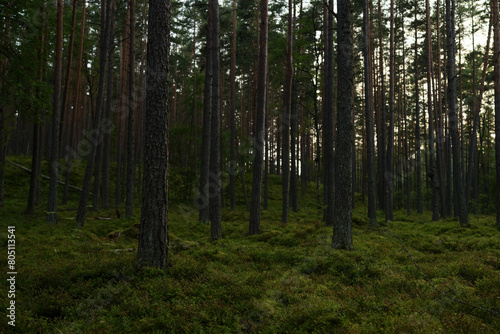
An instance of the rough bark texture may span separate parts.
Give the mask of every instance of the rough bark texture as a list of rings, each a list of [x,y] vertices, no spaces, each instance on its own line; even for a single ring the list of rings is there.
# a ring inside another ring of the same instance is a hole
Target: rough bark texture
[[[458,214],[461,226],[468,226],[468,217],[467,206],[465,202],[463,175],[460,157],[460,138],[456,108],[456,79],[455,56],[455,0],[446,0],[447,53],[448,95],[447,94],[450,123],[450,128],[452,140],[453,160],[453,171],[455,191],[458,202]]]
[[[137,259],[138,266],[148,266],[167,269],[168,241],[168,100],[169,96],[168,69],[170,42],[170,0],[149,1],[147,64],[146,75],[147,76],[145,116],[143,198]]]
[[[259,56],[257,102],[257,114],[255,127],[254,150],[253,176],[249,231],[250,235],[258,234],[260,230],[261,204],[262,181],[264,140],[266,103],[267,67],[268,47],[268,19],[267,15],[268,9],[268,0],[261,0],[260,5],[261,14],[260,29],[260,45]]]
[[[335,162],[336,175],[335,214],[333,232],[332,247],[342,249],[353,249],[352,234],[352,225],[351,182],[352,174],[351,165],[352,151],[354,146],[352,134],[354,130],[352,113],[353,109],[353,91],[354,87],[353,80],[353,42],[351,32],[351,6],[349,0],[338,0],[337,5],[337,21],[338,51],[337,55],[338,73],[337,125],[338,123]]]
[[[370,221],[370,226],[373,227],[377,226],[377,217],[376,178],[375,151],[373,120],[372,77],[371,59],[370,40],[368,14],[368,7],[367,0],[363,0],[363,5],[363,21],[364,43],[363,53],[364,57],[365,92],[365,115],[367,144],[367,149],[368,189],[368,214]],[[389,153],[390,149],[389,148],[387,156],[389,161]],[[339,82],[339,87],[344,83]],[[339,73],[339,78],[343,78],[342,77]],[[350,154],[348,159],[350,160]]]
[[[219,150],[220,146],[219,139],[219,97],[220,91],[219,84],[220,78],[219,71],[220,67],[219,52],[219,38],[220,33],[219,22],[219,5],[217,0],[209,0],[209,6],[211,7],[212,19],[212,47],[211,51],[212,55],[212,72],[211,95],[211,123],[209,176],[209,217],[211,224],[211,240],[216,240],[222,238],[221,225],[221,183],[219,165],[219,160],[220,154]]]
[[[57,0],[57,18],[56,41],[55,59],[54,64],[55,69],[54,88],[54,101],[52,119],[52,135],[51,133],[52,142],[50,156],[50,165],[49,169],[50,175],[49,194],[46,220],[56,225],[57,195],[57,186],[59,167],[58,159],[59,157],[59,130],[61,106],[61,101],[62,61],[63,27],[63,0]]]

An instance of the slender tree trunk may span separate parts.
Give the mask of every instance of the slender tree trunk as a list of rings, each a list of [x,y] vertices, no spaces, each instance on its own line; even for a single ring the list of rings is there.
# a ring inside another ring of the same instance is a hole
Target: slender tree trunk
[[[282,124],[282,192],[283,196],[282,205],[282,223],[288,223],[289,201],[290,171],[290,119],[292,99],[292,81],[293,77],[292,54],[292,9],[293,11],[292,0],[289,0],[288,11],[287,43],[286,67],[284,87],[283,103]]]
[[[486,74],[488,66],[490,45],[491,29],[492,27],[490,22],[487,40],[486,48],[484,56],[482,75],[481,79],[479,97],[474,104],[473,113],[474,111],[473,126],[469,149],[469,160],[466,178],[466,184],[465,193],[466,203],[469,204],[469,197],[471,189],[473,173],[474,169],[473,164],[476,159],[477,143],[477,137],[479,122],[479,112],[480,112],[485,85]],[[476,170],[476,173],[479,173],[479,170]],[[475,74],[474,76],[474,82],[475,80]]]
[[[50,157],[50,165],[49,170],[50,174],[49,195],[46,220],[56,225],[57,197],[57,185],[59,169],[59,164],[58,160],[59,156],[59,130],[61,107],[61,91],[62,69],[63,19],[63,0],[57,0],[57,17],[56,40],[56,45],[54,67],[55,67],[54,90],[54,102],[52,118],[52,135],[51,133],[52,143]]]
[[[101,126],[101,116],[104,100],[104,89],[107,60],[107,50],[109,43],[109,25],[108,27],[109,21],[106,17],[101,17],[101,26],[104,27],[100,37],[100,72],[98,92],[94,117],[92,121],[92,130],[90,136],[91,152],[87,160],[87,164],[76,220],[78,227],[83,227],[85,219],[89,194],[97,149],[99,134],[102,131]],[[106,8],[106,13],[109,13],[109,1],[103,0],[102,1],[101,5]]]
[[[113,76],[114,42],[113,38],[115,30],[115,22],[116,0],[111,0],[111,11],[110,35],[108,55],[108,65],[107,88],[107,98],[104,121],[111,124],[111,119],[113,91]],[[110,167],[111,145],[111,135],[110,131],[105,131],[104,134],[103,152],[102,185],[102,204],[105,209],[109,208],[110,186]]]
[[[379,65],[380,75],[380,98],[378,112],[379,114],[377,118],[378,122],[377,129],[377,139],[378,157],[379,179],[380,209],[385,209],[384,202],[386,198],[386,171],[387,167],[386,134],[386,112],[385,89],[384,63],[383,48],[383,42],[382,38],[383,32],[383,28],[381,10],[381,1],[379,0],[378,3],[378,12],[379,34],[379,59],[380,67]]]
[[[419,102],[420,94],[419,80],[418,41],[418,29],[415,29],[415,96],[416,103],[415,108],[415,138],[416,160],[416,175],[417,209],[417,214],[423,214],[422,195],[422,181],[421,158],[421,152],[420,129],[420,100]],[[417,22],[417,11],[418,7],[417,3],[415,3],[415,25]]]
[[[67,67],[66,68],[66,76],[65,80],[63,97],[61,115],[60,123],[59,142],[59,147],[61,150],[63,146],[64,134],[65,136],[64,130],[65,114],[66,116],[69,97],[72,68],[73,57],[74,41],[75,30],[76,22],[76,14],[77,0],[72,0],[72,17],[70,38],[68,46],[69,46]]]
[[[354,146],[352,134],[354,130],[353,118],[352,114],[353,110],[353,91],[354,87],[353,62],[353,43],[351,27],[351,8],[349,0],[338,0],[337,5],[337,31],[338,51],[337,55],[338,75],[337,124],[338,124],[337,135],[335,161],[336,181],[335,190],[335,218],[333,221],[333,231],[332,247],[336,249],[353,249],[352,234],[352,227],[351,182],[352,174],[351,165],[352,151]],[[368,8],[365,0],[364,5],[364,11]],[[369,59],[365,58],[365,62]]]
[[[371,59],[371,52],[369,40],[370,32],[368,14],[368,0],[363,0],[363,23],[364,45],[363,49],[364,61],[365,89],[365,113],[366,131],[368,147],[367,146],[368,166],[368,214],[370,221],[370,226],[373,227],[378,226],[376,212],[377,208],[376,189],[376,175],[375,154],[375,150],[373,122],[373,107],[372,84],[372,79],[371,75],[372,71],[370,57]],[[345,83],[339,81],[339,87]],[[388,149],[388,160],[390,154]],[[350,160],[350,156],[346,159]],[[350,184],[346,187],[350,188]]]
[[[459,135],[458,122],[456,110],[456,80],[455,57],[455,0],[446,0],[447,34],[447,47],[448,53],[447,57],[448,73],[448,103],[452,141],[453,157],[453,171],[455,190],[458,201],[458,213],[461,226],[468,226],[468,215],[464,191],[462,167],[460,161],[460,147],[459,143],[460,139]]]
[[[297,160],[298,152],[297,148],[298,136],[298,103],[296,95],[299,90],[295,72],[292,82],[292,100],[290,120],[290,136],[291,158],[290,190],[290,205],[295,213],[298,211],[298,178],[297,173],[298,167]]]
[[[495,125],[495,157],[496,179],[496,209],[497,213],[496,218],[496,225],[500,230],[500,31],[499,8],[498,0],[490,0],[490,4],[492,15],[492,20],[494,35],[494,49],[493,53],[494,73],[494,81]]]
[[[394,221],[393,213],[394,199],[393,200],[394,186],[394,111],[395,89],[395,63],[394,36],[394,0],[391,0],[390,5],[390,60],[389,58],[390,66],[390,76],[389,83],[390,87],[389,92],[389,121],[387,155],[387,173],[384,175],[386,192],[385,195],[385,211],[386,221]]]
[[[168,242],[168,108],[169,88],[168,75],[170,40],[170,0],[149,1],[148,33],[146,105],[145,110],[145,137],[143,195],[139,241],[137,256],[137,265],[142,266],[151,266],[167,270]]]
[[[323,110],[324,114],[323,135],[324,165],[324,196],[326,207],[324,213],[324,218],[327,226],[334,226],[335,212],[335,171],[334,148],[334,108],[333,104],[334,84],[334,72],[333,68],[334,64],[333,33],[334,28],[332,11],[333,9],[333,0],[330,0],[327,15],[328,24],[326,29],[325,42],[325,80]],[[345,13],[345,15],[350,15],[350,13]],[[349,20],[349,16],[345,19]],[[344,41],[346,44],[348,41]],[[341,106],[344,108],[347,106]]]
[[[206,63],[205,72],[204,95],[203,125],[202,134],[201,162],[199,195],[197,199],[197,204],[199,207],[199,221],[203,223],[209,223],[209,186],[210,156],[211,134],[211,113],[212,105],[211,101],[212,97],[212,80],[213,76],[212,55],[212,32],[213,26],[212,22],[213,18],[212,10],[212,6],[209,5],[208,12],[208,32],[206,46]]]
[[[261,12],[260,33],[260,40],[259,55],[257,103],[257,115],[255,127],[254,150],[253,177],[251,206],[250,215],[249,234],[254,235],[260,233],[261,201],[262,178],[263,164],[264,134],[265,130],[266,95],[267,85],[268,29],[268,0],[261,0],[260,7]]]
[[[135,110],[136,106],[135,95],[135,8],[136,4],[135,0],[129,0],[130,14],[130,40],[129,59],[128,88],[128,96],[127,141],[127,168],[126,201],[126,218],[131,218],[133,215],[134,193],[135,169]]]
[[[432,221],[439,221],[439,191],[438,189],[439,185],[437,167],[435,161],[434,136],[434,132],[432,96],[432,54],[431,31],[429,0],[426,0],[426,13],[427,37],[426,35],[427,43],[427,95],[428,109],[429,121],[429,132],[428,136],[429,146],[429,164],[427,173],[431,181],[432,191],[432,210],[433,212]]]
[[[230,201],[231,210],[235,210],[235,204],[236,174],[237,164],[235,155],[236,135],[235,113],[236,105],[236,29],[237,24],[236,11],[236,0],[233,0],[233,22],[232,27],[231,50],[230,84],[229,118],[230,136],[230,168],[229,179]]]
[[[211,117],[210,149],[209,172],[209,189],[211,190],[209,194],[209,217],[211,224],[211,241],[222,238],[221,225],[221,199],[220,194],[221,192],[219,162],[219,107],[219,96],[220,92],[219,83],[220,76],[219,43],[220,34],[219,21],[219,5],[217,0],[209,0],[209,6],[211,6],[212,22],[212,46],[211,50],[212,54],[212,61],[211,104],[212,108]]]

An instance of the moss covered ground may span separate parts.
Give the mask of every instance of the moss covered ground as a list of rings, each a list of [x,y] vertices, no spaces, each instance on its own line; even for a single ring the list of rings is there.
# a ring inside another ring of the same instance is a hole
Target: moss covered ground
[[[138,200],[134,219],[117,218],[115,209],[90,212],[84,228],[76,228],[75,217],[79,193],[72,190],[69,205],[59,206],[58,225],[45,223],[45,202],[38,206],[35,216],[24,214],[30,174],[7,163],[5,208],[0,208],[0,241],[3,251],[0,301],[5,314],[9,299],[7,295],[7,225],[16,226],[16,332],[31,333],[495,333],[500,332],[500,232],[496,229],[494,216],[470,216],[471,228],[461,228],[456,220],[431,221],[429,214],[407,216],[404,212],[395,212],[395,222],[383,223],[383,215],[379,213],[380,229],[368,229],[365,206],[358,201],[354,213],[354,251],[331,250],[332,227],[325,227],[315,202],[314,185],[309,186],[311,192],[300,198],[300,212],[290,212],[289,224],[281,224],[280,177],[270,176],[270,209],[262,213],[262,234],[248,237],[248,216],[240,197],[237,211],[223,209],[222,222],[223,239],[216,242],[209,241],[209,226],[199,223],[194,204],[171,200],[169,211],[169,228],[170,240],[168,272],[152,269],[136,270],[135,265],[141,207]],[[83,166],[72,176],[72,184],[81,185]],[[12,330],[3,314],[0,332]],[[29,159],[8,157],[28,167]],[[42,181],[42,199],[46,198],[48,182]],[[114,220],[101,220],[94,217],[108,217]]]

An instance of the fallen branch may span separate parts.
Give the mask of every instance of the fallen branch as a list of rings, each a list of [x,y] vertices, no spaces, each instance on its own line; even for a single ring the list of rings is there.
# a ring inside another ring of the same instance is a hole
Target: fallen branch
[[[5,160],[8,162],[13,165],[26,171],[30,173],[32,172],[31,169],[28,168],[13,162],[9,160]],[[83,191],[83,189],[72,185],[68,185],[68,187],[79,191]],[[41,177],[50,180],[50,177],[42,174],[40,174]],[[64,182],[58,180],[57,182],[62,185],[66,185],[65,184]],[[89,194],[90,195],[91,195],[90,191]]]

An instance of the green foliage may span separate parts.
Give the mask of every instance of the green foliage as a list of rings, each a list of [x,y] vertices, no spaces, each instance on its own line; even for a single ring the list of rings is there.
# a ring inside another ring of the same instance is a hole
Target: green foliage
[[[499,316],[468,305],[498,310],[500,290],[500,240],[493,216],[476,216],[471,219],[472,228],[460,228],[456,220],[432,222],[429,214],[407,217],[403,211],[395,211],[395,221],[375,231],[367,228],[365,207],[358,201],[354,214],[354,251],[331,250],[332,230],[321,222],[321,212],[317,211],[314,186],[300,201],[301,207],[298,213],[290,212],[290,223],[281,225],[280,176],[270,177],[270,211],[262,211],[262,234],[247,236],[248,214],[241,203],[236,211],[222,210],[224,239],[209,242],[209,226],[198,222],[197,211],[191,202],[172,202],[169,211],[169,272],[148,268],[138,271],[135,267],[139,219],[117,219],[113,211],[100,211],[89,216],[112,217],[112,221],[89,219],[83,229],[76,229],[73,210],[59,212],[58,226],[47,224],[43,216],[43,206],[38,207],[35,217],[22,214],[30,175],[8,163],[6,207],[0,209],[0,245],[7,245],[6,226],[16,225],[17,261],[16,325],[21,332],[106,333],[190,333],[194,332],[215,333],[370,333],[379,332],[400,333],[494,333],[500,330]],[[76,179],[81,178],[84,165],[76,168]],[[405,245],[418,267],[411,260],[400,244]],[[46,194],[47,185],[42,181],[42,199]],[[7,295],[1,295],[2,306],[8,302]],[[26,164],[29,159],[15,158],[16,162]],[[1,322],[0,331],[7,330],[5,322]],[[76,195],[69,208],[76,206]],[[4,281],[2,287],[4,292],[8,283]],[[5,260],[1,269],[7,271]],[[455,298],[468,304],[456,303]]]

